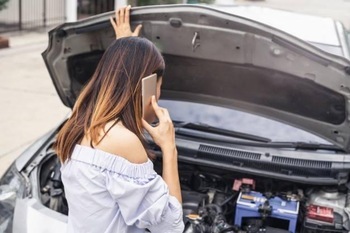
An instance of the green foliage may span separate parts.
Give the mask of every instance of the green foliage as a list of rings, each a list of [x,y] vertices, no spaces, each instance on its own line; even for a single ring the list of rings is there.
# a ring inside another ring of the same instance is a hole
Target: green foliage
[[[6,3],[10,0],[0,0],[0,10],[2,10],[6,8]]]

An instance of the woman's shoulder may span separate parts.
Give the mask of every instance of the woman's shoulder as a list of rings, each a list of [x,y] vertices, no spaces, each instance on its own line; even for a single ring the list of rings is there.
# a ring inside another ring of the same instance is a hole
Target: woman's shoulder
[[[132,163],[145,163],[148,159],[147,154],[139,138],[133,132],[129,130],[120,123],[118,123],[111,128],[103,139],[99,144],[94,147],[107,152],[113,154],[120,156],[126,159]],[[110,128],[112,124],[108,123],[105,128],[105,132]]]

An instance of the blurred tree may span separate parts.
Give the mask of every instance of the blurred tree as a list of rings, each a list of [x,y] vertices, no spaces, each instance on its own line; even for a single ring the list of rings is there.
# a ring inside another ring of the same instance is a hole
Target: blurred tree
[[[10,0],[0,0],[0,10],[2,10],[6,8],[6,3]]]

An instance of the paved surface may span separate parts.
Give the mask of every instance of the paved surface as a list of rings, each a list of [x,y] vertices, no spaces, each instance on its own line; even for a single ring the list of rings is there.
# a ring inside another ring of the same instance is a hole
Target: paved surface
[[[37,138],[55,126],[66,116],[69,111],[61,102],[54,88],[41,56],[41,52],[45,50],[47,46],[47,32],[30,32],[32,33],[15,34],[9,35],[11,48],[0,50],[0,105],[1,109],[0,120],[0,177],[5,170],[21,152]]]
[[[57,95],[41,57],[41,53],[47,46],[47,32],[24,32],[19,33],[4,35],[9,37],[11,48],[0,50],[0,161],[0,176],[24,149],[40,136],[55,126],[69,113],[69,109],[65,108]],[[245,5],[251,4],[306,13],[332,17],[341,20],[350,30],[350,0],[277,0],[251,1],[237,0],[232,2]]]

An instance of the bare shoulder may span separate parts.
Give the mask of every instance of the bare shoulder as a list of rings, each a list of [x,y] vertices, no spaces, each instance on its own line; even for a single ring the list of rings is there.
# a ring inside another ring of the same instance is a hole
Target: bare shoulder
[[[109,131],[105,137],[100,143],[100,144],[94,147],[105,151],[122,157],[133,163],[137,163],[138,164],[147,162],[148,157],[146,152],[139,138],[132,132],[120,124],[115,124]],[[108,123],[105,128],[105,131],[110,128],[111,124]]]

